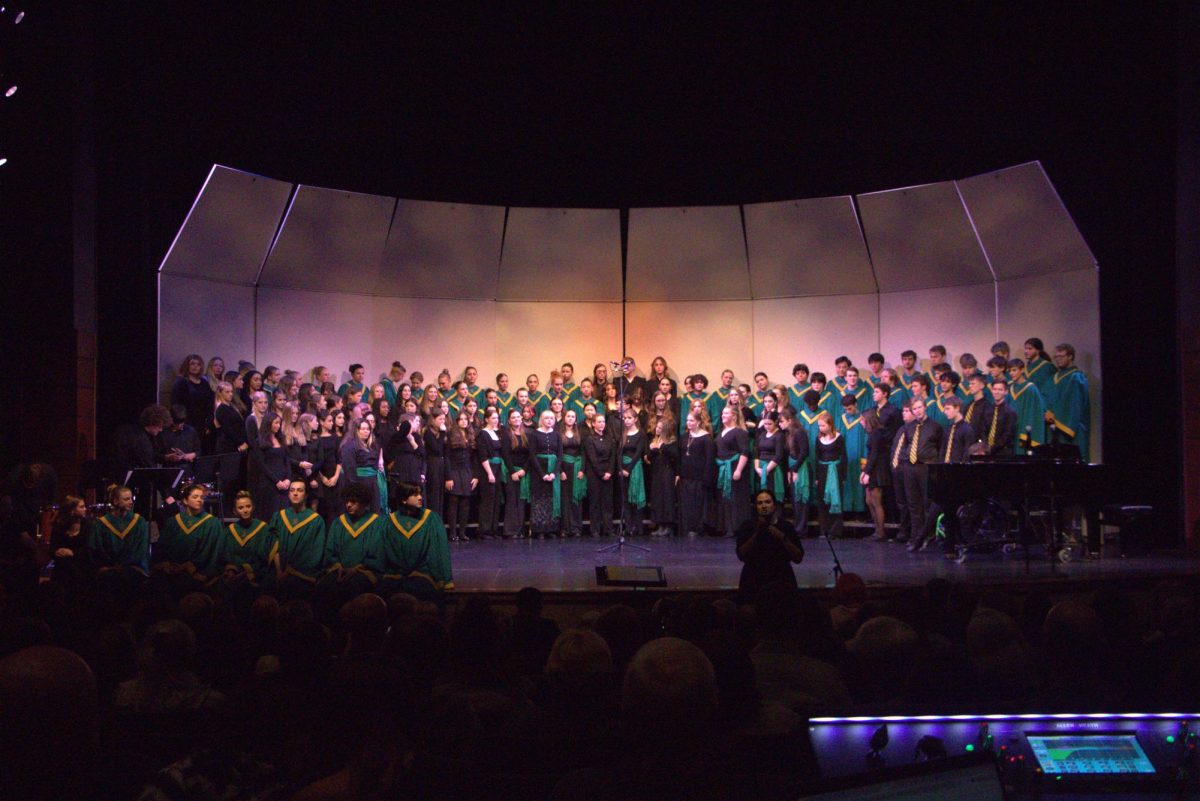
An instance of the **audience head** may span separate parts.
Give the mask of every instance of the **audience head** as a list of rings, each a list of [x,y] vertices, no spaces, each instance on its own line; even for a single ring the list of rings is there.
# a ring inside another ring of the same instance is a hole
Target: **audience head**
[[[700,648],[684,639],[663,637],[648,643],[638,650],[628,665],[622,688],[621,710],[624,721],[631,732],[638,732],[645,743],[654,743],[666,749],[692,744],[706,731],[718,708],[718,695],[713,665]]]

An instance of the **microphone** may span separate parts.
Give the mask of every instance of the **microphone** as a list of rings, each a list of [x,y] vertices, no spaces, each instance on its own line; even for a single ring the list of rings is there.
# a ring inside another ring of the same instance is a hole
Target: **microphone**
[[[1026,425],[1024,433],[1021,437],[1021,447],[1026,450],[1031,450],[1031,442],[1032,426]]]

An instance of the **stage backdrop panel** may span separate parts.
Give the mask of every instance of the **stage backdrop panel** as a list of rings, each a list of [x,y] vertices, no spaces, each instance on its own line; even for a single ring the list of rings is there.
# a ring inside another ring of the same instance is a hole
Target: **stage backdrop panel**
[[[167,393],[185,355],[198,352],[206,361],[213,356],[221,356],[229,370],[237,369],[238,359],[254,359],[254,288],[226,283],[167,274],[159,274],[159,384]],[[170,395],[163,393],[161,397],[165,400]]]
[[[626,299],[630,301],[708,300],[749,299],[751,294],[740,208],[736,206],[712,207],[630,209],[626,277]]]
[[[993,282],[993,276],[953,181],[859,195],[857,199],[876,277],[881,293]]]
[[[851,196],[744,205],[744,211],[752,295],[755,299],[802,296],[860,294],[876,292],[875,279]]]
[[[1009,342],[1015,355],[1023,357],[1022,349],[1025,338],[1040,337],[1052,357],[1056,344],[1067,342],[1076,348],[1076,363],[1089,379],[1092,427],[1089,458],[1094,462],[1101,461],[1102,379],[1100,352],[1099,275],[1093,268],[1071,272],[1034,276],[998,282],[998,300],[1001,338]]]
[[[503,253],[500,264],[498,299],[512,301],[622,301],[620,237],[620,212],[615,209],[566,209],[510,208],[504,238]]]
[[[1039,162],[1032,162],[958,181],[958,187],[975,225],[992,267],[999,280],[1057,272],[1092,269],[1096,266],[1095,259]]]
[[[259,285],[300,289],[323,289],[370,296],[374,291],[380,261],[396,201],[392,198],[307,186],[298,186],[278,236],[259,278]]]
[[[754,369],[767,373],[772,383],[793,384],[792,367],[799,362],[807,364],[811,371],[823,371],[828,377],[834,375],[834,359],[844,354],[865,373],[867,356],[879,348],[878,296],[873,293],[822,298],[816,297],[756,300],[753,305]]]
[[[479,369],[481,386],[489,385],[497,370],[496,329],[496,304],[491,301],[447,300],[410,298],[378,297],[373,299],[375,304],[374,327],[363,341],[372,348],[367,374],[375,380],[389,368],[392,361],[399,359],[409,371],[419,370],[424,374],[425,384],[435,383],[437,375],[443,367],[448,368],[456,381],[469,363]]]
[[[620,359],[622,344],[622,308],[620,303],[501,302],[496,304],[496,324],[495,349],[499,361],[498,368],[481,377],[481,385],[494,386],[495,373],[502,370],[510,375],[510,392],[523,384],[529,373],[538,373],[543,390],[549,386],[549,374],[567,360],[575,366],[576,381],[591,374],[595,363]]]
[[[720,372],[726,368],[734,370],[737,382],[752,383],[754,356],[753,308],[750,301],[693,301],[684,303],[627,303],[625,309],[625,351],[636,360],[640,375],[646,374],[654,357],[660,355],[666,359],[672,376],[678,381],[690,373],[701,372],[710,379],[710,389],[718,386]]]
[[[203,186],[160,266],[161,272],[225,281],[246,286],[253,286],[264,262],[292,190],[291,184],[214,164]]]
[[[402,297],[492,299],[497,296],[497,281],[505,215],[505,207],[407,200],[401,199],[397,204],[380,264],[379,278],[375,287],[376,294]]]
[[[938,288],[909,292],[881,293],[880,298],[880,340],[887,365],[898,365],[901,352],[909,348],[917,352],[922,371],[928,369],[928,351],[931,346],[942,343],[947,349],[947,358],[959,372],[957,358],[964,352],[971,352],[982,365],[990,355],[990,347],[997,340],[995,293],[994,284]]]

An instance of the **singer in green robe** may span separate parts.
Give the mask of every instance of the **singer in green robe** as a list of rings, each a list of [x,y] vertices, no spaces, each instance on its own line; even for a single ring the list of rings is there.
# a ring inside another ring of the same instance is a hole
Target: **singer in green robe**
[[[1065,366],[1060,366],[1054,375],[1047,394],[1046,400],[1048,424],[1058,432],[1057,441],[1079,446],[1081,458],[1086,462],[1089,458],[1090,411],[1087,379],[1083,372],[1065,359],[1060,359],[1060,351],[1056,351],[1055,362],[1066,362]]]
[[[842,512],[859,512],[865,510],[865,489],[859,480],[867,459],[867,435],[856,403],[847,403],[836,421],[837,429],[842,435],[845,442],[847,461],[847,468],[842,490]],[[853,397],[845,394],[844,398]]]
[[[422,508],[421,489],[415,485],[401,483],[399,487],[400,509],[386,518],[382,528],[382,576],[377,591],[384,599],[397,592],[405,592],[424,599],[437,600],[443,590],[454,589],[447,534],[441,517],[433,510]]]

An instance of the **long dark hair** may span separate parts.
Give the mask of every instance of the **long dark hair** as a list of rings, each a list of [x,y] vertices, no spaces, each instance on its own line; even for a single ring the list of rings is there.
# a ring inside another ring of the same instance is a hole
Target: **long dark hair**
[[[1025,344],[1031,345],[1037,349],[1039,357],[1044,360],[1049,361],[1050,357],[1045,350],[1043,341],[1039,338],[1035,337],[1031,337],[1025,341]]]
[[[273,411],[268,410],[263,416],[258,425],[258,444],[260,448],[271,448],[276,447],[276,436],[272,431],[273,420],[280,420],[282,425],[282,419],[280,415]],[[278,436],[279,445],[283,444],[282,428]]]

